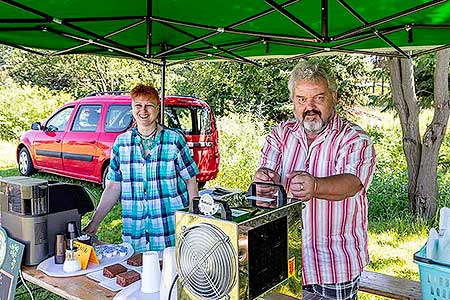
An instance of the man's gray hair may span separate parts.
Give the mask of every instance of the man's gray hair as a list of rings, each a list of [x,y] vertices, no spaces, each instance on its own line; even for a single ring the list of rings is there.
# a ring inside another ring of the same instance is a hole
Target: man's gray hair
[[[290,99],[293,100],[295,86],[297,81],[302,80],[309,82],[316,82],[322,79],[326,80],[331,93],[334,98],[334,94],[337,90],[337,85],[336,80],[333,73],[324,65],[324,63],[316,59],[311,59],[307,60],[304,60],[298,63],[291,73],[288,83],[288,87],[290,95]]]

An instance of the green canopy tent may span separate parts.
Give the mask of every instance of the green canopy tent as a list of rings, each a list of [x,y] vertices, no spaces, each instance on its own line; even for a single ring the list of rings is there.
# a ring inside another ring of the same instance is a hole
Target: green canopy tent
[[[161,65],[164,79],[166,66],[189,61],[215,59],[236,61],[245,63],[260,64],[252,58],[267,57],[299,58],[324,53],[358,53],[398,57],[411,57],[405,49],[419,49],[414,56],[450,46],[450,3],[446,0],[386,0],[372,1],[350,0],[183,0],[130,0],[126,1],[110,0],[17,0],[0,0],[0,43],[49,56],[86,53],[134,58]],[[161,88],[164,92],[164,80]]]

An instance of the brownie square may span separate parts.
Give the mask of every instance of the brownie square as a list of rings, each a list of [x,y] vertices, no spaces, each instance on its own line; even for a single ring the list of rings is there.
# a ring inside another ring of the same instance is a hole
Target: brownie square
[[[140,280],[140,274],[137,272],[133,270],[131,270],[126,272],[118,274],[116,277],[116,283],[121,286],[123,287],[127,286],[136,281]]]
[[[142,253],[139,253],[135,254],[127,259],[127,264],[131,266],[142,266],[142,260],[143,258]]]
[[[127,268],[120,264],[115,264],[103,268],[103,275],[106,277],[110,278],[114,278],[116,275],[127,271]]]

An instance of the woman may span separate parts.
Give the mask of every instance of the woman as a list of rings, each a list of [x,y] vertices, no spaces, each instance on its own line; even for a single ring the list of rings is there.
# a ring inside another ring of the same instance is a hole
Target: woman
[[[115,204],[120,198],[122,206],[123,241],[131,244],[136,252],[151,250],[162,251],[165,247],[174,246],[175,242],[175,223],[174,212],[186,206],[189,200],[198,195],[196,176],[198,169],[189,153],[189,150],[182,135],[176,131],[158,124],[160,102],[157,91],[153,87],[139,84],[131,90],[133,116],[136,122],[136,127],[118,136],[112,149],[109,174],[110,180],[103,193],[99,204],[89,224],[83,230],[88,233],[96,233],[99,225]]]

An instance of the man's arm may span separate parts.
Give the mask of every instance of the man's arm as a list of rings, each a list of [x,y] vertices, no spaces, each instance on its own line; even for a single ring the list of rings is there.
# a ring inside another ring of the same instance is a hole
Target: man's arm
[[[102,194],[99,205],[95,211],[93,216],[91,220],[87,226],[82,230],[86,233],[96,234],[96,233],[100,224],[115,204],[120,198],[121,192],[121,183],[114,181],[109,181],[105,189]]]
[[[339,201],[353,196],[363,188],[363,186],[360,180],[357,176],[350,174],[342,174],[318,178],[311,175],[305,172],[294,172],[287,175],[292,178],[289,193],[293,197],[305,201],[307,201],[314,197],[316,198]]]
[[[189,200],[190,204],[193,198],[198,196],[198,187],[197,183],[196,176],[193,177],[185,181],[187,185],[187,188]]]

